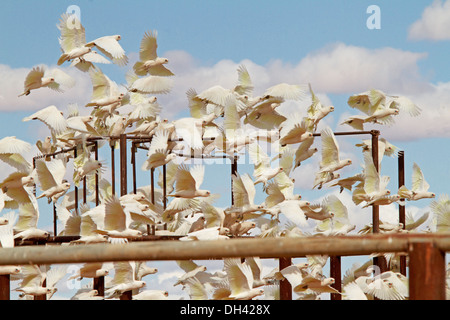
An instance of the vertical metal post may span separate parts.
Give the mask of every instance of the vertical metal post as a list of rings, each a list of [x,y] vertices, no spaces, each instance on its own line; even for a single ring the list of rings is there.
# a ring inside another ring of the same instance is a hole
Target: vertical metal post
[[[399,188],[404,185],[405,185],[405,164],[404,151],[399,151],[398,154],[398,186]],[[406,220],[405,215],[406,209],[404,205],[399,205],[399,223],[403,223],[403,229],[405,229]],[[400,259],[400,273],[406,276],[406,256],[401,254]],[[402,198],[402,199],[399,200],[403,202],[406,200]]]
[[[237,156],[234,156],[231,164],[231,176],[237,176],[237,163],[238,159]],[[233,190],[233,178],[231,178],[231,202],[232,206],[234,205]]]
[[[97,171],[95,174],[95,198],[96,206],[98,206],[100,202],[99,199],[99,174]],[[98,160],[98,141],[95,141],[95,149],[94,154],[95,160],[99,161]]]
[[[86,204],[87,202],[87,179],[85,175],[83,178],[83,204]]]
[[[341,292],[342,288],[341,273],[341,256],[330,256],[330,277],[334,279],[335,281],[332,287],[340,292]],[[333,300],[341,300],[342,298],[340,294],[335,293],[331,293],[330,297],[332,301]]]
[[[75,204],[74,203],[75,207],[75,212],[77,213],[79,212],[78,208],[79,210],[78,203],[79,199],[78,198],[78,188],[75,184],[74,188]],[[74,149],[74,159],[76,159],[78,155],[78,152],[76,146]],[[55,234],[56,236],[56,233]]]
[[[377,130],[372,130],[371,132],[372,138],[371,142],[372,146],[372,153],[373,163],[378,173],[379,171],[379,138],[380,132]],[[379,206],[374,204],[372,207],[372,219],[373,233],[380,233],[379,222]],[[374,265],[378,266],[381,272],[387,271],[387,265],[386,261],[384,257],[380,256],[380,257],[373,257]]]
[[[33,194],[36,198],[36,192],[37,186],[35,181],[33,188]],[[37,158],[33,157],[33,170],[36,169],[36,159]]]
[[[122,293],[120,297],[120,300],[132,300],[132,291],[126,291]]]
[[[166,174],[167,176],[166,169],[166,164],[164,164],[163,167],[163,206],[164,210],[166,209],[167,205],[167,188],[166,183],[167,185],[167,179]]]
[[[100,276],[102,277],[94,278],[93,281],[93,288],[98,291],[97,292],[97,296],[104,296],[104,288],[105,281],[104,276]],[[99,186],[99,174],[97,171],[95,174],[95,202],[97,207],[100,203]],[[98,160],[98,141],[95,141],[94,148],[94,154],[95,160],[99,161]]]
[[[111,145],[111,180],[112,190],[112,194],[115,195],[115,151],[114,153],[115,149],[114,145],[115,144]]]
[[[127,150],[126,146],[127,140],[126,134],[121,134],[120,137],[120,184],[121,196],[126,195],[127,193]]]
[[[55,203],[52,202],[53,206],[53,230],[54,236],[57,236],[57,214],[56,207]]]
[[[131,159],[132,169],[133,187],[133,193],[136,194],[137,192],[136,172],[136,146],[135,141],[132,141],[131,152]]]
[[[430,240],[426,242],[414,242],[410,244],[408,252],[409,256],[409,300],[446,300],[445,277],[445,253],[435,246]]]
[[[379,171],[379,150],[378,146],[379,136],[379,131],[375,130],[371,130],[372,136],[372,141],[371,139],[372,147],[372,156],[374,165],[378,173]],[[379,233],[380,229],[379,228],[379,206],[377,205],[372,205],[372,217],[373,229],[373,233]]]
[[[121,134],[120,137],[120,192],[121,196],[123,196],[127,194],[127,147],[126,149],[127,139],[126,134]],[[132,298],[132,292],[130,291],[126,291],[120,296],[120,300],[131,300]]]
[[[105,282],[104,276],[100,276],[102,277],[94,278],[93,281],[93,287],[96,291],[97,289],[97,296],[104,296],[104,280]]]
[[[10,275],[0,275],[0,301],[3,300],[10,300]]]
[[[151,200],[152,204],[155,204],[155,196],[154,187],[155,189],[154,182],[154,173],[155,169],[153,168],[150,169],[151,177]]]
[[[282,279],[284,280],[280,280],[280,300],[292,300],[292,287],[288,280],[286,279]],[[279,258],[279,269],[280,271],[289,266],[293,263],[291,258]]]

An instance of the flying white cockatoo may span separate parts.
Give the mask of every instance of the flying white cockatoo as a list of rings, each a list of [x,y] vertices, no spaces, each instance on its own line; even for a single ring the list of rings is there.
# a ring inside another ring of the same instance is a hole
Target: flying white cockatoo
[[[430,186],[425,179],[424,175],[421,169],[417,164],[418,163],[413,163],[412,183],[412,187],[410,191],[404,184],[399,188],[398,193],[400,197],[408,200],[413,201],[426,198],[435,198],[436,194],[432,192],[428,191]]]
[[[48,69],[42,66],[37,66],[32,69],[27,75],[25,79],[24,86],[24,91],[18,97],[31,94],[31,90],[35,90],[40,88],[47,87],[55,91],[59,92],[63,92],[67,89],[72,88],[75,84],[75,80],[65,72],[58,68]]]
[[[331,129],[332,128],[327,127],[321,131],[322,151],[322,160],[320,164],[320,169],[318,173],[329,172],[334,172],[343,168],[343,167],[353,164],[350,158],[342,159],[340,157],[340,153],[339,146],[337,142],[334,134]]]
[[[149,74],[159,76],[173,76],[174,74],[167,68],[163,65],[168,63],[170,61],[168,59],[163,57],[159,57],[157,53],[157,31],[146,31],[141,41],[139,55],[140,60],[135,63],[133,67],[135,73],[140,76],[145,76]]]
[[[95,39],[89,42],[86,41],[85,29],[76,15],[71,15],[65,12],[61,17],[59,24],[57,26],[61,33],[61,37],[59,39],[60,45],[63,52],[58,60],[57,64],[62,65],[65,61],[69,61],[78,58],[83,60],[83,56],[91,52],[93,47],[95,47],[116,64],[123,66],[127,64],[128,60],[124,50],[120,45],[118,41],[122,38],[120,35],[103,36]]]

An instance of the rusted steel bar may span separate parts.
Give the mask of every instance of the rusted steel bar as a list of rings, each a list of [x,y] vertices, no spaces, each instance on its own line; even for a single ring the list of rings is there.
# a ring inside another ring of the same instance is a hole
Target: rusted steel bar
[[[121,134],[120,137],[120,187],[121,193],[120,191],[121,196],[126,195],[128,191],[127,190],[127,149],[126,145],[127,143],[126,134]]]
[[[126,134],[121,134],[120,137],[120,184],[121,196],[123,196],[127,194],[127,138]],[[120,295],[120,300],[131,300],[132,298],[132,292],[130,291],[126,291]]]
[[[192,154],[184,154],[175,152],[171,152],[174,154],[179,157],[184,157],[194,159],[222,159],[231,158],[230,156],[226,155],[210,155],[200,154],[199,156],[191,153]]]
[[[380,132],[377,130],[372,130],[371,133],[372,137],[371,141],[372,153],[372,157],[375,168],[379,173],[379,138]],[[372,207],[372,217],[373,233],[380,233],[379,222],[380,222],[379,217],[379,206],[374,204]],[[382,256],[372,258],[375,266],[376,264],[380,268],[380,272],[384,272],[387,271],[387,264],[386,259]]]
[[[74,147],[63,149],[60,150],[53,153],[38,155],[40,156],[36,156],[32,159],[40,159],[48,157],[53,157],[57,155],[67,153],[73,151],[75,151],[77,148],[77,146],[74,146]]]
[[[155,189],[154,180],[154,173],[155,169],[153,168],[152,167],[150,171],[151,185],[151,203],[154,204],[155,204],[155,196],[154,187]]]
[[[105,277],[101,277],[95,278],[91,281],[93,281],[92,286],[96,291],[97,289],[97,296],[102,297],[106,296],[105,295]],[[100,203],[99,182],[99,173],[95,171],[95,204],[97,207]],[[93,143],[94,149],[94,158],[97,162],[98,160],[98,142],[96,139]]]
[[[0,301],[6,300],[10,300],[10,275],[0,275]]]
[[[74,195],[75,199],[74,202],[75,207],[75,211],[76,213],[80,212],[77,210],[79,209],[78,204],[79,200],[78,193],[78,188],[75,184],[74,189]],[[78,155],[78,151],[76,147],[72,150],[74,151],[74,159],[76,159]],[[57,235],[55,231],[55,236]]]
[[[53,202],[52,204],[53,210],[53,230],[55,237],[57,234],[57,215],[56,206]]]
[[[335,279],[335,281],[332,287],[340,292],[341,292],[342,288],[341,271],[341,256],[330,256],[330,277]],[[332,293],[330,295],[331,300],[341,300],[342,296],[340,294]]]
[[[99,174],[97,171],[95,174],[95,201],[97,207],[100,203],[99,194]],[[94,155],[96,161],[97,159],[97,162],[99,158],[98,155],[98,141],[95,141],[94,144]]]
[[[105,281],[104,276],[100,276],[102,277],[94,278],[93,281],[93,287],[96,291],[97,289],[97,296],[104,296],[104,283]]]
[[[137,193],[137,189],[136,172],[136,144],[134,140],[131,145],[131,158],[132,170],[133,188],[133,193],[135,194]]]
[[[85,175],[83,178],[83,204],[86,204],[87,202],[87,179]]]
[[[341,132],[334,132],[335,137],[336,136],[345,135],[357,135],[372,134],[372,131],[345,131]],[[321,136],[321,133],[313,133],[313,136]]]
[[[15,247],[30,246],[36,246],[50,244],[54,245],[58,244],[67,243],[80,239],[80,236],[76,235],[71,236],[51,236],[45,239],[30,239],[23,241],[20,239],[15,239]],[[154,241],[177,240],[183,236],[155,235],[150,235],[148,236],[144,236],[136,238],[131,238],[127,240],[130,242],[135,242]]]
[[[114,153],[115,149],[114,144],[113,144],[110,146],[111,150],[111,181],[112,189],[112,193],[114,196],[116,192],[115,191],[115,151]]]
[[[280,300],[292,300],[292,287],[288,280],[287,279],[283,279],[281,280],[280,281]],[[289,267],[292,263],[292,259],[290,258],[280,258],[279,261],[279,269],[280,271],[287,267]]]
[[[165,210],[167,207],[167,179],[166,164],[164,164],[163,167],[163,209]]]
[[[372,133],[372,138],[371,142],[372,146],[372,156],[374,165],[376,170],[379,171],[379,153],[378,151],[379,131],[373,130]],[[378,233],[380,232],[379,225],[379,206],[377,205],[373,205],[372,208],[372,213],[373,233]]]
[[[236,156],[234,156],[231,163],[231,189],[230,187],[231,193],[231,201],[232,207],[234,204],[233,187],[233,176],[237,176],[238,171],[237,167],[238,157]]]
[[[37,189],[36,191],[37,187],[36,183],[34,183],[33,188],[33,194],[36,198],[37,193],[36,195]],[[36,157],[33,157],[32,163],[33,167],[33,171],[36,167]]]
[[[445,252],[430,241],[419,241],[410,243],[408,252],[409,254],[409,300],[445,300],[446,296],[445,281]]]
[[[404,185],[405,185],[405,162],[404,151],[399,151],[398,154],[398,186],[399,188]],[[406,227],[406,219],[405,215],[406,209],[405,205],[399,205],[399,223],[403,224],[403,229],[407,228]],[[406,276],[407,272],[406,267],[406,256],[402,255],[401,257],[400,255],[400,273]],[[405,202],[405,198],[404,200],[403,198],[399,200]]]
[[[125,244],[91,244],[67,246],[29,246],[9,248],[0,248],[0,265],[32,264],[78,263],[87,262],[127,261],[138,260],[144,261],[157,260],[193,260],[220,259],[230,257],[242,257],[257,256],[261,258],[277,258],[300,257],[323,254],[344,256],[361,255],[383,252],[408,252],[409,244],[418,241],[426,241],[434,242],[436,248],[442,251],[450,251],[450,238],[448,234],[442,237],[421,237],[409,233],[407,237],[379,234],[381,235],[353,236],[305,237],[299,238],[255,238],[220,240],[198,241],[138,241]]]

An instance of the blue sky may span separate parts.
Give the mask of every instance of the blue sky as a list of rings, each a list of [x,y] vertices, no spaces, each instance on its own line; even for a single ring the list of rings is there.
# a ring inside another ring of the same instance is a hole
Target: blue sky
[[[372,126],[381,131],[381,135],[406,153],[406,182],[410,184],[412,163],[417,161],[433,191],[438,195],[448,193],[450,178],[448,140],[450,134],[449,89],[450,85],[448,57],[450,48],[450,22],[450,1],[276,1],[107,1],[2,1],[0,36],[2,40],[0,47],[0,137],[14,135],[34,145],[37,137],[42,139],[46,135],[45,128],[35,123],[22,123],[22,118],[52,103],[64,109],[71,102],[82,103],[90,98],[90,79],[76,71],[70,71],[77,77],[78,87],[62,95],[48,90],[29,97],[18,98],[27,71],[40,64],[54,67],[60,54],[57,24],[61,15],[73,4],[79,7],[88,40],[105,35],[121,34],[121,44],[132,60],[136,59],[140,41],[146,30],[158,30],[158,54],[171,58],[169,65],[175,73],[176,85],[171,93],[160,100],[165,114],[172,119],[187,115],[186,89],[192,87],[200,91],[216,84],[231,87],[237,78],[236,69],[239,64],[247,65],[258,93],[279,82],[302,84],[310,82],[321,99],[334,105],[336,110],[323,122],[338,132],[352,129],[338,125],[344,117],[360,113],[347,105],[347,99],[351,95],[375,88],[390,94],[406,95],[422,108],[422,114],[416,118],[401,116],[392,127]],[[297,190],[307,199],[315,200],[335,190],[312,191],[306,184],[310,178],[305,178],[306,183],[296,182]],[[381,29],[367,29],[366,21],[372,14],[365,12],[370,5],[378,5],[381,15]],[[124,76],[130,65],[123,67],[111,65],[101,67],[106,74],[119,83],[124,83]],[[391,176],[391,191],[397,188],[396,159],[385,159],[382,174]],[[359,138],[338,139],[345,152],[362,161],[361,154],[354,144],[360,142]],[[420,214],[426,211],[430,201],[424,200],[413,204],[411,210]],[[212,167],[206,171],[229,183],[229,167],[225,168],[221,177]],[[205,178],[205,185],[220,192],[227,188]],[[316,168],[313,163],[299,170],[296,181],[300,181],[305,171]],[[343,173],[355,174],[359,169],[358,164]],[[291,105],[283,111],[293,112]],[[226,206],[227,199],[219,204]]]

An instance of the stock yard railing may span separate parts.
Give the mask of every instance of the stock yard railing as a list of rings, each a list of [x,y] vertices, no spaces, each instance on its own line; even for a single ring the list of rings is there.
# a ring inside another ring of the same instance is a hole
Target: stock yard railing
[[[255,238],[197,241],[138,241],[125,244],[92,244],[68,246],[28,246],[0,249],[0,265],[43,264],[61,264],[91,262],[130,261],[204,260],[211,259],[221,259],[234,257],[287,258],[304,257],[308,255],[318,255],[322,254],[340,256],[368,255],[375,253],[403,253],[409,255],[409,299],[424,299],[441,300],[445,299],[445,253],[450,250],[450,236],[446,234],[414,234],[381,234],[361,236],[316,236],[300,238],[267,238],[263,239]]]
[[[406,253],[400,260],[400,272],[406,276],[406,254],[410,257],[409,263],[410,299],[445,299],[445,252],[450,250],[450,236],[438,234],[379,234],[379,205],[372,205],[372,226],[374,235],[358,236],[310,237],[295,239],[280,238],[272,239],[231,239],[227,241],[198,241],[188,242],[174,241],[179,237],[157,236],[148,227],[148,235],[138,239],[130,239],[130,243],[124,245],[110,244],[101,244],[66,246],[41,246],[46,244],[68,242],[77,239],[77,236],[57,236],[57,219],[55,207],[53,208],[54,218],[54,236],[44,240],[26,242],[21,245],[33,244],[38,246],[22,246],[0,249],[0,265],[69,263],[86,262],[99,262],[135,260],[169,260],[220,259],[228,257],[244,257],[257,256],[264,258],[278,258],[280,269],[290,265],[291,258],[324,253],[330,257],[330,276],[335,279],[334,288],[341,292],[341,256],[361,255],[388,252],[401,252]],[[98,161],[98,141],[102,139],[119,139],[120,165],[120,196],[128,193],[127,141],[131,140],[132,187],[135,194],[137,189],[136,174],[136,153],[138,149],[148,149],[142,143],[151,142],[151,138],[130,136],[123,134],[117,137],[97,137],[88,139],[87,146],[92,148]],[[335,136],[370,135],[373,163],[378,171],[378,140],[380,132],[376,130],[366,131],[335,132]],[[116,195],[115,148],[111,146],[110,160],[112,192]],[[0,276],[0,300],[9,299],[9,276]],[[286,279],[280,282],[280,297],[283,301],[292,299],[292,290]],[[398,163],[399,187],[404,183],[404,152],[400,151]],[[374,263],[381,272],[388,271],[384,257],[374,257]],[[52,154],[35,157],[33,163],[39,158],[70,152],[77,156],[77,146],[56,152]],[[166,168],[164,164],[163,169],[163,208],[167,206],[166,179]],[[100,296],[104,291],[104,278],[94,278],[94,288],[98,289]],[[97,206],[100,202],[98,173],[95,177],[95,202]],[[151,201],[155,203],[154,184],[154,168],[150,171],[151,191]],[[399,221],[405,227],[405,206],[399,206]],[[238,173],[236,156],[231,159],[231,175]],[[75,210],[78,210],[78,188],[75,186]],[[86,180],[84,179],[83,203],[86,203]],[[331,299],[341,299],[341,294],[331,294]],[[122,295],[121,299],[131,299],[131,293]],[[230,158],[228,155],[216,157]],[[320,136],[320,132],[313,135]],[[232,201],[232,188],[230,187]]]

